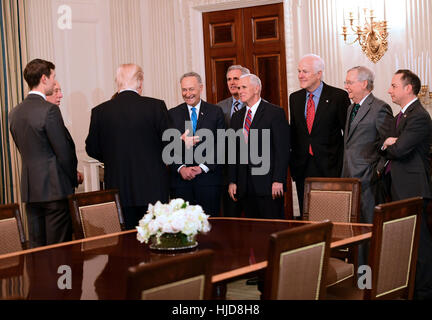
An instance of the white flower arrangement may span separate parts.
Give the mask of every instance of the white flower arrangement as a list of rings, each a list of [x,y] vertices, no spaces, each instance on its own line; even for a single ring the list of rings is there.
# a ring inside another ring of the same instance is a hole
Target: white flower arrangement
[[[139,226],[136,227],[137,231],[137,239],[142,243],[147,243],[152,236],[155,236],[159,244],[161,235],[167,233],[175,234],[178,233],[182,233],[187,236],[188,240],[190,241],[196,236],[198,232],[209,232],[211,227],[208,221],[209,215],[205,214],[201,206],[197,205],[189,205],[189,203],[180,198],[178,199],[172,199],[169,204],[162,204],[159,200],[155,205],[149,204],[147,212],[139,222]]]

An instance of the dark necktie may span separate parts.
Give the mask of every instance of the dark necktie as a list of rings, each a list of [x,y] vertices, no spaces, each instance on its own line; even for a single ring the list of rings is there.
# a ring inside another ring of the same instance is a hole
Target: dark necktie
[[[355,104],[352,110],[350,120],[350,124],[351,124],[357,114],[360,107],[360,104]]]
[[[237,112],[239,109],[240,102],[238,101],[237,100],[234,104],[234,112]]]

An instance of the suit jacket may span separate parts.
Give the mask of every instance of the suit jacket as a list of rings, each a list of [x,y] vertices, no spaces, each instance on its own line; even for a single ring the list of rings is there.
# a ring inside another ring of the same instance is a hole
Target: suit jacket
[[[74,143],[67,129],[64,124],[60,110],[57,106],[45,100],[37,94],[30,94],[9,113],[10,125],[10,131],[22,158],[21,189],[22,201],[27,203],[38,202],[46,202],[64,199],[74,192],[74,188],[78,185],[77,180],[77,160]]]
[[[312,145],[312,149],[318,165],[324,176],[331,177],[339,177],[342,169],[343,149],[343,136],[342,132],[345,127],[346,116],[348,107],[351,103],[346,91],[324,84],[323,88],[316,111],[311,134],[308,131],[305,116],[306,94],[306,90],[302,89],[291,94],[289,98],[290,104],[291,144],[292,151],[290,164],[292,177],[295,180],[304,178],[310,144]]]
[[[88,155],[104,163],[105,167],[105,184],[108,189],[114,188],[119,189],[122,206],[146,206],[150,203],[154,205],[158,200],[163,203],[168,201],[169,195],[169,181],[167,169],[162,159],[162,151],[164,147],[162,140],[163,133],[168,127],[167,109],[164,101],[148,97],[144,97],[133,91],[123,91],[115,98],[99,105],[92,109],[89,133],[86,142],[86,150]]]
[[[348,109],[348,114],[344,132],[344,153],[342,173],[342,177],[352,177],[361,179],[361,197],[362,221],[372,223],[375,201],[376,167],[380,158],[379,150],[388,134],[393,120],[392,111],[389,105],[383,101],[378,99],[371,93],[362,104],[356,116],[349,126],[350,118],[354,103]]]
[[[272,182],[279,182],[284,184],[284,191],[286,187],[287,172],[290,153],[290,135],[289,126],[283,109],[277,106],[262,100],[257,109],[252,122],[248,139],[248,163],[244,164],[240,163],[240,151],[244,140],[243,136],[237,139],[236,156],[236,164],[229,165],[229,182],[237,184],[237,196],[242,198],[248,191],[253,189],[256,196],[268,196],[272,194]],[[270,151],[270,159],[263,158],[264,161],[271,161],[263,166],[268,165],[269,169],[267,173],[263,175],[252,175],[252,168],[258,168],[264,164],[252,164],[251,159],[250,141],[252,134],[252,130],[258,130],[258,144],[257,149],[259,157],[263,155],[263,144],[269,143],[263,139],[263,134],[265,129],[270,130],[270,141],[269,145]],[[233,114],[231,121],[231,128],[237,131],[242,130],[247,108],[245,107]]]
[[[180,187],[189,187],[193,184],[212,186],[221,185],[221,165],[217,164],[217,129],[225,129],[224,115],[220,107],[201,100],[201,104],[197,124],[196,130],[207,129],[213,133],[214,141],[213,149],[214,153],[214,160],[212,162],[204,162],[202,163],[209,168],[209,172],[204,172],[198,175],[191,181],[183,180],[178,171],[181,165],[192,166],[198,166],[200,163],[196,163],[194,158],[193,163],[186,163],[184,147],[182,154],[182,163],[175,163],[170,165],[171,181],[171,187],[175,188]],[[185,102],[168,111],[171,128],[175,128],[182,134],[187,130],[186,122],[191,121],[189,111]],[[201,141],[193,147],[192,152],[194,152],[200,145],[206,141],[204,136]],[[206,152],[202,154],[206,157]],[[188,129],[192,132],[191,128]]]
[[[432,123],[429,113],[424,109],[419,100],[410,105],[401,118],[398,126],[396,129],[396,117],[394,118],[392,126],[393,131],[389,136],[398,138],[397,142],[387,148],[384,153],[387,159],[391,160],[392,196],[392,200],[399,200],[417,196],[427,197],[431,198],[430,156],[432,133]]]

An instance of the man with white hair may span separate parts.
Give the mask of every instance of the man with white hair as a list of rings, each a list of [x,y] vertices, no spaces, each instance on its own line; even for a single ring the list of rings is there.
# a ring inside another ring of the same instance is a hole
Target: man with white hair
[[[322,81],[324,66],[323,59],[316,55],[308,54],[301,59],[298,66],[298,77],[301,89],[291,94],[289,98],[291,133],[291,160],[290,165],[292,177],[296,184],[301,219],[303,210],[304,182],[306,177],[340,177],[342,167],[343,151],[343,135],[348,107],[350,102],[346,91],[328,85]]]
[[[393,117],[391,108],[387,103],[375,97],[372,93],[374,86],[374,73],[369,69],[363,66],[357,66],[347,71],[345,86],[350,98],[353,102],[348,109],[348,115],[345,126],[344,145],[344,156],[342,173],[342,177],[352,177],[361,179],[361,208],[360,221],[366,223],[373,223],[373,218],[377,183],[377,166],[380,158],[379,150],[389,132]]]
[[[231,128],[237,131],[242,129],[248,151],[248,164],[240,163],[241,140],[237,139],[236,156],[236,163],[229,165],[229,182],[228,192],[233,201],[239,202],[247,218],[265,218],[284,219],[284,193],[286,189],[286,182],[289,159],[289,127],[284,110],[280,107],[264,101],[260,96],[262,87],[260,79],[256,75],[248,74],[240,76],[238,92],[240,99],[246,106],[239,111],[234,113],[231,120]],[[253,158],[256,151],[262,158],[263,163],[257,164]],[[258,173],[254,170],[259,166],[267,168],[267,172]],[[266,146],[269,154],[265,154]]]
[[[168,127],[167,109],[164,101],[142,96],[143,72],[140,66],[133,64],[123,64],[118,68],[116,78],[118,93],[116,97],[101,104],[92,109],[90,128],[86,143],[87,154],[105,164],[104,179],[107,189],[119,189],[126,229],[133,229],[145,213],[149,204],[153,204],[158,201],[167,202],[169,198],[169,184],[167,168],[162,159],[162,151],[164,146],[162,140],[163,133]]]

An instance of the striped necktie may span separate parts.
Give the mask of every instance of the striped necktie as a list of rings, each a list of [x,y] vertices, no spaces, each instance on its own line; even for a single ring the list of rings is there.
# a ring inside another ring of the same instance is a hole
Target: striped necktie
[[[313,94],[311,93],[310,92],[309,97],[307,104],[307,109],[306,118],[307,126],[309,134],[311,134],[313,124],[315,115],[315,104],[313,100]],[[312,155],[313,155],[313,153],[311,145],[309,145],[309,154]]]
[[[251,124],[252,120],[252,113],[251,108],[249,108],[246,119],[245,118],[244,129],[244,133],[246,144],[248,141],[248,137]]]
[[[234,112],[237,112],[239,109],[240,102],[238,101],[237,100],[234,104]]]

